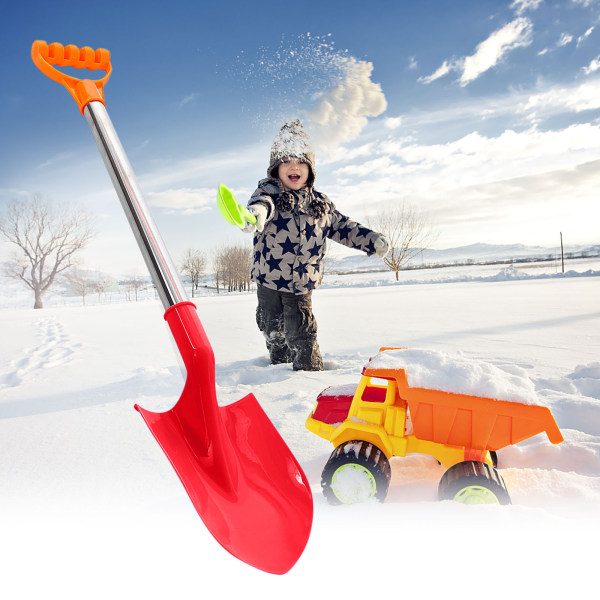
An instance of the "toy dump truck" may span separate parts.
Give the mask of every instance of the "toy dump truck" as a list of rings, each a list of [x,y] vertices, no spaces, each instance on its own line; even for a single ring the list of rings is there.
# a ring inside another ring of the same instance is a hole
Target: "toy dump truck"
[[[550,410],[532,402],[531,394],[523,396],[514,390],[504,393],[509,399],[500,399],[425,387],[417,380],[417,385],[406,376],[410,370],[424,371],[410,362],[415,357],[408,349],[384,348],[364,367],[359,385],[329,387],[318,396],[316,405],[305,424],[310,431],[332,443],[335,448],[324,468],[321,482],[324,495],[331,504],[362,502],[370,498],[385,500],[391,478],[390,459],[416,453],[432,455],[446,470],[438,485],[438,497],[468,504],[510,504],[510,497],[503,479],[496,467],[496,451],[543,432],[553,444],[561,443],[563,438]],[[500,370],[494,373],[479,369],[479,377],[489,382]],[[459,374],[458,381],[473,379],[472,371]],[[452,365],[444,364],[443,369],[452,371]],[[449,387],[443,383],[434,387]]]

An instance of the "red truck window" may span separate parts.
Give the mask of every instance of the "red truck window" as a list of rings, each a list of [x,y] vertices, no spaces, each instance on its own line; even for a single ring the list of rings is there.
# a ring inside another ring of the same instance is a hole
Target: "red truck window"
[[[362,400],[368,402],[372,402],[383,403],[385,400],[387,389],[379,387],[373,387],[367,386],[364,391],[362,395]]]

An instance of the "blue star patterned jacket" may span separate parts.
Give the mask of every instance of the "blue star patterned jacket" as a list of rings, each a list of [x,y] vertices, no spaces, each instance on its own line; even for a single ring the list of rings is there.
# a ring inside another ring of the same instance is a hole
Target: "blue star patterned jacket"
[[[331,239],[347,247],[364,251],[370,256],[375,253],[374,242],[380,235],[363,226],[340,213],[328,197],[310,187],[298,191],[286,190],[278,179],[263,179],[249,201],[248,206],[261,202],[268,210],[263,232],[255,232],[253,264],[251,274],[252,280],[268,288],[296,294],[305,294],[315,289],[321,282],[326,238]]]

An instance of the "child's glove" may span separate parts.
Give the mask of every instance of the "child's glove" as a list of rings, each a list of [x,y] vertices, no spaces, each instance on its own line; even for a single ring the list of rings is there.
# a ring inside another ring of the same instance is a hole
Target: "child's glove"
[[[248,208],[248,212],[252,214],[256,217],[256,224],[252,224],[248,222],[246,224],[242,231],[248,233],[254,233],[255,231],[262,232],[264,228],[265,223],[267,214],[267,208],[263,205],[257,202]]]
[[[383,259],[387,254],[389,250],[389,243],[387,239],[383,235],[379,235],[379,236],[374,242],[375,253],[378,257]]]

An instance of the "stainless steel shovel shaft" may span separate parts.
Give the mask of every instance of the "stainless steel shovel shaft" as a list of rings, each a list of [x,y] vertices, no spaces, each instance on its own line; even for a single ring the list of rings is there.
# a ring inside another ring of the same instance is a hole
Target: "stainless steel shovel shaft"
[[[186,292],[174,266],[142,195],[134,173],[104,105],[98,101],[88,102],[84,109],[84,115],[90,127],[120,200],[159,295],[165,309],[188,299]]]

